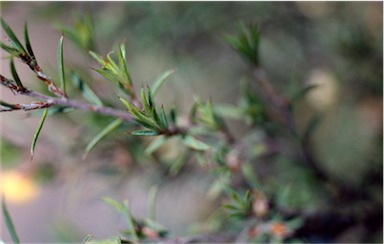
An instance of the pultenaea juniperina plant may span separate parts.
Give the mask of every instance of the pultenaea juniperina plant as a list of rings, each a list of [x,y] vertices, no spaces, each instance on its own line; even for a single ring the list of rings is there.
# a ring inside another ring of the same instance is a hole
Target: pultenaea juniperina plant
[[[350,213],[338,213],[337,209],[350,201],[359,193],[362,200],[370,197],[345,184],[325,171],[313,153],[308,139],[316,126],[317,120],[309,125],[305,134],[298,131],[293,112],[295,102],[316,86],[305,86],[292,97],[285,97],[279,93],[261,65],[260,54],[260,42],[262,35],[258,26],[240,23],[237,34],[224,36],[228,44],[244,58],[251,68],[251,72],[263,96],[259,96],[245,81],[242,85],[241,96],[237,105],[216,105],[213,100],[204,101],[197,97],[188,114],[181,114],[173,107],[158,104],[156,94],[168,78],[174,73],[175,69],[166,70],[151,84],[136,91],[138,84],[134,82],[128,68],[125,44],[118,45],[116,53],[110,53],[105,57],[92,50],[88,53],[100,66],[92,69],[117,87],[120,93],[115,98],[115,106],[101,99],[80,76],[76,70],[69,70],[64,64],[63,40],[68,38],[80,47],[86,50],[94,48],[92,38],[79,39],[74,31],[67,27],[64,32],[64,36],[59,39],[57,53],[58,74],[60,85],[45,73],[34,54],[26,25],[23,44],[5,21],[1,19],[2,26],[8,37],[8,43],[0,43],[1,48],[9,54],[11,77],[0,76],[1,85],[9,89],[14,95],[32,97],[37,102],[12,104],[1,100],[1,112],[44,110],[43,114],[31,144],[31,155],[35,154],[35,147],[45,121],[56,114],[80,110],[114,118],[89,143],[84,150],[84,159],[100,141],[117,128],[124,126],[128,131],[127,137],[151,137],[151,142],[142,148],[146,155],[155,155],[158,150],[170,140],[177,138],[183,145],[183,154],[170,165],[170,173],[177,174],[188,159],[195,155],[200,166],[208,168],[214,179],[208,193],[219,201],[219,206],[207,222],[205,230],[191,237],[179,237],[174,235],[155,220],[155,200],[157,191],[155,186],[150,192],[148,218],[144,219],[134,218],[128,200],[121,203],[106,197],[102,199],[119,212],[126,222],[127,228],[118,236],[108,240],[112,243],[167,242],[171,243],[216,242],[298,242],[307,241],[317,229],[313,229],[313,221],[322,227],[330,216],[339,224],[333,231],[338,234],[347,228],[344,218],[357,219],[361,217]],[[271,157],[280,151],[272,146],[281,139],[289,141],[291,151],[290,162],[314,181],[315,189],[321,191],[326,198],[324,202],[335,205],[322,214],[307,212],[299,207],[291,207],[284,199],[284,194],[291,194],[289,187],[284,191],[277,191],[278,186],[266,180],[265,175],[260,175],[255,162],[264,157]],[[27,83],[21,80],[14,64],[14,59],[19,60],[32,70],[38,79],[44,83],[51,95],[47,95],[30,89]],[[240,137],[230,129],[227,123],[228,118],[235,119],[249,128],[248,136]],[[4,201],[3,210],[8,228],[15,242],[20,242]],[[92,36],[92,23],[84,17],[82,24],[87,27],[87,33]],[[68,91],[76,89],[87,102],[80,101]],[[91,234],[84,238],[84,243],[98,243]],[[261,139],[254,140],[257,133],[263,133]],[[67,81],[68,76],[72,82],[72,87]],[[119,109],[122,104],[125,109]]]

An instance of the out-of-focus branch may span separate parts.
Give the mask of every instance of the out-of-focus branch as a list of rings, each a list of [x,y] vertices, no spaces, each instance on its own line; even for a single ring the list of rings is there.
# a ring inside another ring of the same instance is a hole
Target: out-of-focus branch
[[[278,94],[262,68],[259,66],[255,66],[254,71],[254,75],[257,82],[258,82],[264,93],[268,102],[272,104],[282,121],[296,138],[298,136],[298,132],[296,124],[288,103],[287,99]],[[308,143],[303,142],[299,139],[302,152],[302,156],[303,160],[306,164],[313,172],[316,176],[318,178],[325,181],[329,181],[330,180],[328,176],[324,170],[319,166],[319,164],[315,158],[311,149]]]

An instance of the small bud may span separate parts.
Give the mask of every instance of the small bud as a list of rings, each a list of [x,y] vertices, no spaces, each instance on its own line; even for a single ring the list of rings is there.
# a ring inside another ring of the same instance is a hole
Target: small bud
[[[262,218],[266,216],[269,210],[268,201],[268,200],[264,194],[258,191],[255,191],[254,194],[254,198],[252,204],[252,209],[254,213],[257,217]]]
[[[151,239],[155,239],[159,238],[159,237],[158,233],[154,230],[146,226],[144,226],[141,231],[142,231],[143,235],[144,235],[148,238]]]
[[[284,223],[279,222],[275,222],[270,225],[270,233],[277,237],[282,238],[286,238],[291,232]]]
[[[235,172],[239,171],[240,168],[242,163],[240,157],[239,151],[237,150],[233,150],[227,154],[226,159],[226,163],[229,169],[233,172]]]

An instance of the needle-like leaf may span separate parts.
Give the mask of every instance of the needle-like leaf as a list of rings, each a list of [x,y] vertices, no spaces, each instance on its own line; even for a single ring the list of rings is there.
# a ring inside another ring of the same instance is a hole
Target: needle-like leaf
[[[159,135],[159,132],[152,130],[138,130],[130,132],[131,135],[142,136],[154,136]]]
[[[64,36],[61,36],[61,37],[58,43],[58,57],[57,55],[58,61],[58,67],[59,77],[61,84],[61,88],[64,92],[65,94],[66,90],[65,72],[64,70],[63,53],[63,40]]]
[[[124,121],[120,119],[116,119],[106,126],[100,133],[96,135],[92,141],[88,144],[83,155],[83,159],[85,159],[89,153],[96,145],[99,142],[106,136],[118,127],[118,126]]]
[[[46,118],[48,112],[48,108],[45,108],[42,116],[38,126],[34,135],[33,140],[31,146],[31,156],[33,157],[36,144],[38,138],[41,130]]]
[[[10,67],[12,75],[13,78],[16,83],[19,87],[23,87],[23,86],[19,77],[15,68],[14,63],[12,58],[10,62]]]
[[[159,76],[153,84],[151,89],[153,94],[153,96],[155,96],[168,77],[169,77],[176,71],[173,69],[166,71]]]
[[[21,53],[21,51],[13,47],[11,47],[7,45],[2,42],[0,42],[0,47],[4,50],[9,53],[13,56],[17,56],[16,57],[20,55]]]
[[[10,215],[5,201],[5,197],[3,195],[2,197],[2,211],[6,225],[11,237],[13,242],[17,244],[21,243],[20,242],[19,238],[17,234]]]
[[[198,140],[191,136],[188,135],[183,138],[183,140],[184,144],[189,147],[196,150],[203,151],[208,150],[210,148],[209,145],[208,145],[203,142]]]
[[[23,46],[20,42],[17,37],[12,30],[4,20],[5,19],[1,18],[1,24],[4,30],[8,36],[10,40],[11,45],[15,48],[23,52],[23,53],[27,53]]]
[[[34,58],[35,57],[31,46],[28,32],[28,28],[27,23],[25,23],[24,32],[24,37],[26,45],[27,50],[29,55]]]
[[[126,59],[126,51],[124,43],[119,46],[119,65],[121,70],[122,70],[126,80],[127,80],[130,85],[132,85],[132,81],[128,70]]]
[[[81,92],[85,99],[86,99],[93,104],[100,106],[104,105],[103,104],[99,97],[95,94],[89,86],[80,78],[78,74],[74,72],[70,72],[70,77],[72,81],[72,82]]]
[[[168,128],[168,123],[165,112],[163,107],[162,105],[160,112],[160,117],[161,127],[164,129]]]
[[[149,144],[145,150],[145,154],[150,155],[160,148],[167,140],[165,136],[159,136]]]
[[[152,220],[155,220],[156,214],[155,203],[158,189],[159,188],[155,185],[151,187],[149,191],[148,202],[148,218]]]

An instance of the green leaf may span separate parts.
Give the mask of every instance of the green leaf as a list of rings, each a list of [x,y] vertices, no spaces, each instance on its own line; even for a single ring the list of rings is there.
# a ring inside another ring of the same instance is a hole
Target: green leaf
[[[302,138],[302,142],[307,144],[310,138],[313,134],[316,129],[317,129],[321,122],[323,118],[324,117],[320,114],[317,114],[310,120],[303,134]]]
[[[159,188],[155,185],[151,187],[149,191],[148,202],[148,218],[152,220],[155,220],[156,216],[156,198],[158,189]]]
[[[152,93],[150,88],[148,87],[147,95],[149,107],[151,110],[154,106],[155,108],[155,105]]]
[[[61,36],[61,37],[58,43],[58,57],[57,55],[58,61],[58,65],[59,77],[61,84],[61,88],[64,92],[65,94],[66,90],[66,87],[65,74],[63,58],[63,40],[64,36]]]
[[[41,130],[46,118],[48,112],[48,108],[45,108],[39,124],[34,135],[33,140],[31,146],[31,155],[33,158],[36,143],[39,136]]]
[[[125,78],[128,82],[131,86],[132,85],[132,81],[128,70],[126,59],[126,52],[125,45],[121,44],[119,47],[119,62],[120,68],[123,72]]]
[[[154,136],[159,135],[159,132],[152,130],[138,130],[130,132],[130,134],[137,136]]]
[[[1,16],[1,24],[4,30],[10,39],[11,45],[18,50],[24,53],[28,53],[26,51],[16,36],[13,32],[12,30],[4,20]]]
[[[9,53],[13,56],[19,56],[22,52],[19,50],[15,48],[8,46],[2,42],[0,42],[0,47],[4,50]]]
[[[133,219],[130,212],[129,205],[128,201],[124,201],[124,203],[122,204],[110,198],[106,197],[102,197],[101,199],[120,213],[122,213],[128,225],[128,231],[132,240],[134,243],[138,243],[138,239],[139,240],[136,232],[134,224]]]
[[[237,106],[227,105],[219,104],[215,104],[214,110],[216,114],[225,117],[235,119],[243,119],[244,117],[244,113],[242,110],[242,109]]]
[[[4,109],[0,111],[11,111],[16,108],[16,106],[12,104],[10,104],[1,100],[0,101],[0,105],[7,108],[8,109],[1,108]]]
[[[93,235],[92,234],[88,234],[83,240],[83,242],[84,244],[88,244],[93,238]]]
[[[24,37],[26,45],[27,50],[29,55],[30,56],[34,58],[35,58],[35,56],[32,49],[30,42],[28,31],[27,23],[25,23],[24,30]]]
[[[92,51],[89,51],[89,53],[92,57],[93,58],[102,66],[105,66],[107,63],[104,59],[103,57],[96,53]]]
[[[171,108],[170,111],[170,119],[173,125],[176,125],[176,108]]]
[[[6,204],[4,194],[2,197],[2,211],[6,225],[11,237],[13,242],[17,244],[21,242],[20,241],[15,229],[12,219],[10,215]]]
[[[78,75],[78,74],[72,71],[70,74],[71,79],[73,84],[82,92],[82,94],[86,100],[87,99],[90,103],[100,106],[104,105],[103,104],[99,97],[94,93],[88,85],[84,82],[82,80]]]
[[[130,236],[132,240],[134,243],[138,243],[139,239],[136,232],[133,220],[133,218],[130,212],[129,203],[128,201],[124,201],[123,205],[124,209],[124,216],[128,225],[128,229],[130,233]]]
[[[293,104],[300,100],[302,98],[310,91],[318,87],[318,85],[309,85],[305,86],[305,87],[301,89],[292,96],[290,103]]]
[[[251,187],[255,189],[259,189],[260,187],[260,186],[257,175],[255,173],[253,168],[249,162],[245,162],[247,163],[242,164],[241,171],[246,181]]]
[[[146,112],[149,114],[150,113],[150,109],[149,106],[148,101],[145,95],[145,91],[142,87],[141,92],[141,97],[142,103]]]
[[[253,25],[245,26],[244,23],[239,23],[237,30],[238,34],[235,36],[229,35],[225,35],[226,40],[231,47],[240,53],[240,54],[251,62],[257,65],[259,62],[259,51],[260,33],[258,27]]]
[[[169,169],[169,174],[173,176],[177,175],[183,167],[188,161],[188,158],[189,160],[191,154],[191,150],[186,150],[186,152],[179,156],[174,160],[173,160],[171,165]]]
[[[183,140],[184,144],[189,147],[196,150],[203,151],[207,150],[211,147],[210,146],[201,141],[198,140],[191,136],[188,135],[183,138]]]
[[[153,96],[155,96],[160,88],[164,83],[168,77],[172,75],[175,71],[176,70],[173,69],[166,71],[159,76],[155,81],[152,86],[152,90]]]
[[[92,141],[88,144],[85,150],[83,157],[83,159],[86,158],[89,153],[95,146],[98,142],[99,142],[106,136],[118,127],[124,121],[121,119],[115,119],[115,120],[108,124],[100,133],[96,135]]]
[[[10,62],[10,67],[12,75],[13,78],[17,85],[17,86],[22,87],[23,87],[23,86],[19,77],[15,68],[14,63],[12,58]]]
[[[132,114],[135,118],[137,122],[146,127],[153,130],[154,129],[156,129],[156,125],[154,121],[150,118],[148,117],[136,107],[128,103],[125,99],[121,98],[119,98],[122,103],[128,108],[128,112]]]
[[[112,71],[117,77],[119,77],[121,73],[119,68],[115,62],[112,58],[111,56],[112,52],[111,52],[107,54],[107,58],[108,62],[107,61],[106,65],[102,68],[105,69]]]
[[[125,212],[124,211],[124,206],[120,203],[108,197],[101,197],[102,200],[106,203],[112,207],[117,211],[121,213]]]
[[[128,109],[129,110],[133,110],[133,106],[130,104],[129,103],[129,102],[122,98],[119,98],[119,99]]]
[[[162,105],[160,112],[160,120],[161,128],[164,129],[168,128],[168,123],[165,112],[163,107]]]
[[[146,148],[144,153],[148,155],[150,155],[160,148],[166,141],[167,140],[165,136],[159,136],[149,144]]]

